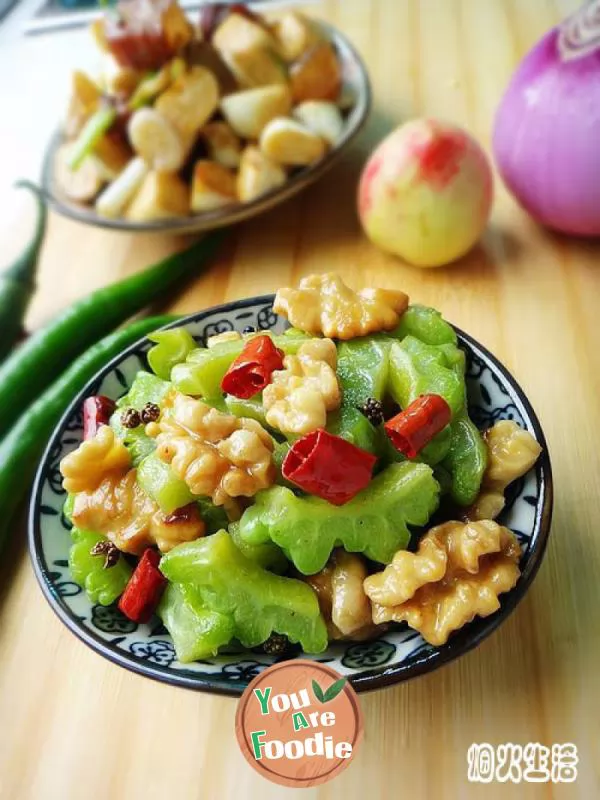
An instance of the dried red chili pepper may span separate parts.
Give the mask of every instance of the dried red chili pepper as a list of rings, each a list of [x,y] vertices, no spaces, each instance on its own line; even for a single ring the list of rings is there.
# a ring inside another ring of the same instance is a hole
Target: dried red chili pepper
[[[122,613],[131,620],[140,623],[147,622],[154,612],[160,600],[167,581],[158,568],[160,557],[159,553],[151,548],[147,548],[142,555],[119,601],[118,606]]]
[[[270,337],[265,334],[251,338],[247,343],[241,353],[231,365],[221,382],[221,388],[227,393],[242,399],[248,399],[259,392],[270,383],[273,371],[283,369],[284,352],[277,348]]]
[[[105,396],[90,396],[84,400],[83,407],[83,437],[85,441],[95,436],[100,426],[108,424],[111,416],[114,411],[116,406],[114,401]]]
[[[413,458],[451,421],[451,408],[442,396],[434,394],[420,396],[405,409],[384,424],[384,430],[395,448],[409,458]]]
[[[372,471],[377,459],[374,455],[363,450],[341,438],[319,429],[295,441],[285,458],[282,465],[283,476],[304,490],[320,497],[335,505],[342,505],[349,501],[370,482]]]

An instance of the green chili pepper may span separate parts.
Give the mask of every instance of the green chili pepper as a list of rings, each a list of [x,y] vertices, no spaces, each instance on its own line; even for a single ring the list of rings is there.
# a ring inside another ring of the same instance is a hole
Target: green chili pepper
[[[176,319],[171,316],[162,316],[142,320],[114,333],[97,343],[82,356],[31,405],[0,443],[0,507],[2,514],[0,521],[0,549],[8,533],[13,513],[29,489],[39,459],[56,423],[70,400],[98,370],[127,346],[149,332]]]
[[[135,313],[161,295],[195,267],[199,267],[214,251],[221,235],[211,234],[186,250],[168,257],[153,267],[113,285],[97,290],[76,303],[31,337],[0,366],[0,438],[4,435],[30,402],[40,395],[45,388],[84,351]]]
[[[47,209],[39,192],[34,185],[26,181],[20,181],[16,186],[28,188],[35,193],[38,207],[36,227],[32,238],[24,250],[11,267],[0,274],[0,362],[6,356],[18,338],[21,332],[23,319],[35,287],[35,277],[39,253],[45,233],[47,217]]]

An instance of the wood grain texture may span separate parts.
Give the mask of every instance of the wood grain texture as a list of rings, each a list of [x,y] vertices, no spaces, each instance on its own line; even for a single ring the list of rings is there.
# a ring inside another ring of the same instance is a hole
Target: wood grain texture
[[[537,410],[549,442],[555,477],[554,523],[546,559],[527,598],[502,628],[470,655],[422,679],[362,697],[366,734],[354,763],[336,781],[302,795],[329,800],[360,798],[502,798],[587,799],[600,796],[600,616],[597,603],[600,580],[600,462],[597,443],[600,426],[600,337],[597,313],[600,284],[599,244],[570,240],[541,230],[519,210],[498,182],[493,219],[480,245],[458,265],[421,272],[375,250],[360,233],[353,201],[357,176],[369,148],[399,121],[422,114],[446,117],[467,127],[488,147],[494,110],[519,57],[554,23],[577,4],[573,0],[330,0],[314,7],[316,13],[342,28],[365,56],[372,78],[376,104],[367,130],[345,160],[325,180],[288,204],[234,230],[219,262],[167,305],[183,313],[231,299],[271,291],[313,271],[338,270],[355,286],[366,284],[403,288],[415,300],[441,308],[446,317],[481,340],[513,371]],[[24,530],[15,525],[13,549],[5,556],[0,582],[0,796],[11,800],[201,798],[279,798],[292,792],[263,782],[245,762],[234,739],[235,701],[161,686],[110,664],[79,643],[52,614],[37,587],[23,546]],[[53,217],[42,263],[39,290],[28,321],[34,327],[88,289],[143,267],[180,244],[172,239],[104,233]],[[580,750],[579,779],[573,785],[468,785],[466,751],[471,742],[530,742],[575,742]],[[2,241],[13,243],[17,227],[2,232]],[[27,84],[42,93],[41,72]]]

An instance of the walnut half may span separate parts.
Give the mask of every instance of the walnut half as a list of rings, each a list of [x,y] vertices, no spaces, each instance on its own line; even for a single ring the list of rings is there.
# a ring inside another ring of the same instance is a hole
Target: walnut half
[[[465,520],[495,519],[503,509],[505,504],[504,493],[508,485],[528,472],[539,457],[542,448],[530,433],[511,420],[503,420],[498,422],[484,433],[484,438],[488,451],[488,464],[483,479],[480,493],[474,502],[462,515]]]
[[[267,423],[283,432],[303,434],[325,427],[327,412],[337,409],[341,402],[341,392],[336,373],[337,350],[331,339],[312,339],[299,347],[297,355],[287,355],[284,360],[285,369],[272,372],[272,382],[262,391]]]
[[[367,572],[365,563],[361,556],[339,549],[334,552],[331,560],[325,568],[315,575],[302,577],[316,592],[321,610],[328,627],[329,638],[334,640],[349,639],[359,641],[371,638],[381,631],[373,624],[370,599],[366,596],[363,585]]]
[[[131,457],[126,447],[116,435],[110,426],[101,425],[94,437],[82,442],[75,450],[65,456],[60,463],[60,470],[63,477],[63,487],[67,492],[72,493],[95,490],[106,477],[115,475],[120,477],[127,471],[131,464]]]
[[[176,475],[186,482],[193,494],[211,497],[215,505],[224,505],[230,498],[243,496],[248,497],[273,484],[276,473],[272,458],[273,440],[257,421],[223,413],[200,401],[179,393],[175,393],[164,402],[164,412],[159,423],[160,431],[156,439],[157,445],[156,452],[159,458],[169,464]]]
[[[297,289],[283,288],[277,292],[273,308],[275,312],[287,317],[292,325],[308,333],[345,340],[384,330],[391,330],[397,326],[400,317],[408,307],[409,298],[405,293],[395,290],[365,288],[356,293],[343,282],[340,276],[334,273],[326,273],[321,275],[311,275],[302,279]]]
[[[76,527],[102,533],[122,551],[138,555],[147,547],[156,544],[162,552],[167,552],[178,544],[198,538],[205,533],[205,525],[195,504],[179,509],[172,515],[165,516],[154,501],[143,491],[137,482],[135,469],[131,469],[124,475],[113,474],[106,477],[95,490],[78,492],[75,496],[72,518]]]
[[[498,596],[514,587],[520,574],[518,565],[521,549],[514,533],[489,519],[471,523],[448,522],[433,528],[422,538],[417,553],[398,551],[392,562],[381,572],[366,578],[364,588],[373,605],[373,620],[376,624],[391,621],[406,621],[409,626],[419,631],[425,640],[436,646],[444,644],[452,632],[457,630],[477,616],[485,617],[495,612],[500,606]]]

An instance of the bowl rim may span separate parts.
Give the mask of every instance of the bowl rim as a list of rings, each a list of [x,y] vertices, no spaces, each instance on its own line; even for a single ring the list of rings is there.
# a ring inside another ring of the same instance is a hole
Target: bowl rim
[[[364,59],[346,35],[335,26],[322,20],[312,18],[335,46],[348,54],[358,68],[356,77],[357,89],[356,100],[348,115],[342,137],[320,160],[289,177],[284,184],[250,201],[210,211],[143,222],[130,221],[120,217],[113,219],[100,216],[90,207],[63,199],[54,192],[53,161],[57,149],[63,142],[63,134],[60,127],[54,131],[44,153],[40,179],[41,190],[52,210],[69,219],[96,227],[122,232],[169,233],[188,233],[212,230],[221,227],[238,223],[267,211],[284,202],[321,178],[329,169],[335,165],[366,124],[372,105],[372,90],[369,75]]]
[[[533,581],[542,562],[550,532],[553,507],[553,487],[552,472],[547,443],[539,420],[525,393],[510,372],[489,350],[459,328],[453,325],[461,344],[465,344],[478,356],[489,362],[511,388],[529,418],[542,452],[536,464],[540,479],[539,494],[536,501],[535,516],[527,562],[515,587],[504,595],[500,609],[487,618],[477,618],[451,637],[445,645],[428,651],[408,665],[397,663],[386,667],[363,670],[347,678],[358,693],[390,686],[433,671],[474,649],[504,622],[523,598]],[[36,578],[49,605],[66,627],[80,640],[108,660],[133,672],[169,685],[235,697],[239,697],[247,684],[243,681],[230,681],[226,684],[179,666],[176,673],[169,668],[154,664],[112,645],[94,632],[81,624],[76,615],[62,605],[47,577],[49,570],[43,555],[39,509],[48,458],[70,417],[89,392],[89,388],[109,373],[126,357],[138,351],[147,337],[142,337],[114,357],[93,376],[71,401],[55,427],[38,465],[31,495],[28,516],[28,549]],[[185,316],[160,328],[165,330],[199,322],[216,313],[230,313],[249,306],[272,304],[274,297],[273,293],[228,302]]]

